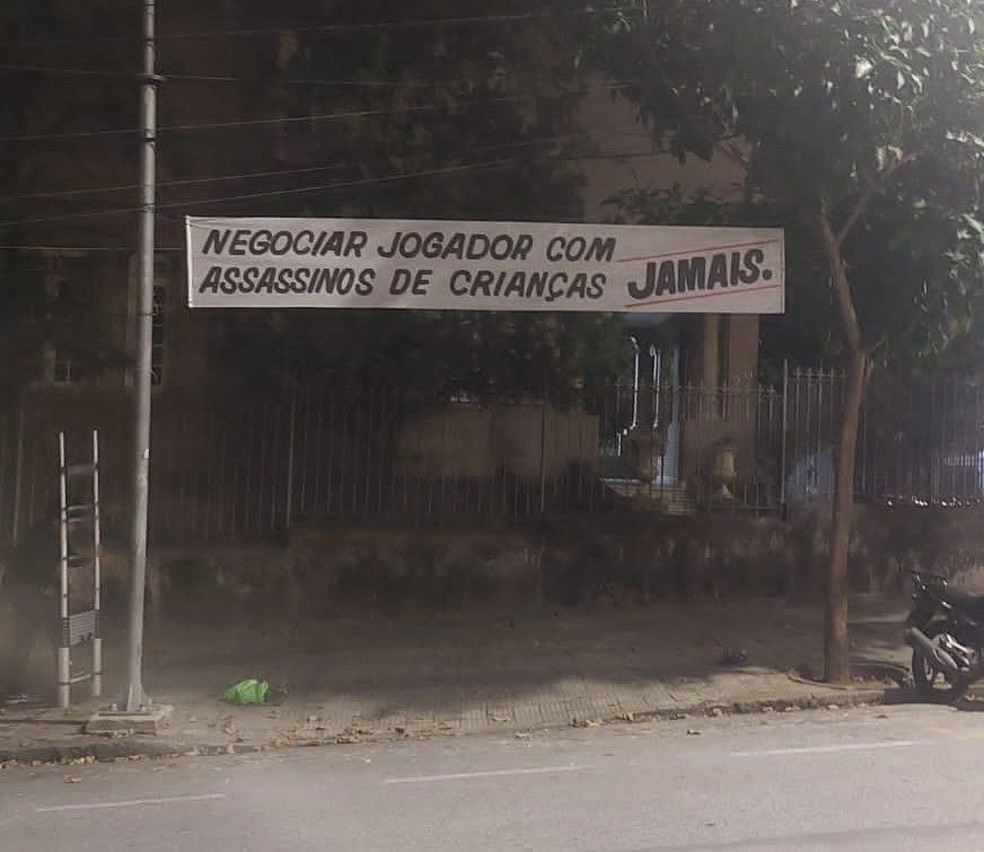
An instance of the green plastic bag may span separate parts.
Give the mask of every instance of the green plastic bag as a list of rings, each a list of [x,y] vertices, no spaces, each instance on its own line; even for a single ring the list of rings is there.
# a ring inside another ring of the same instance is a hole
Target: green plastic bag
[[[270,685],[265,681],[252,678],[242,680],[231,687],[223,694],[222,699],[227,702],[244,705],[249,704],[264,704]]]

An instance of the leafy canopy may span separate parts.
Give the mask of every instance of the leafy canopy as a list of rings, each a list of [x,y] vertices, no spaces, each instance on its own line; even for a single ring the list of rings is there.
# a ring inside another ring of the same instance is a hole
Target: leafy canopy
[[[724,144],[746,159],[747,197],[765,199],[783,208],[785,219],[806,222],[820,244],[825,220],[845,260],[865,350],[923,352],[939,348],[966,325],[978,299],[984,241],[981,206],[984,183],[984,47],[979,28],[981,7],[972,0],[916,0],[812,2],[793,0],[661,0],[616,13],[595,45],[597,57],[612,78],[639,80],[627,92],[656,138],[683,159],[692,154],[708,159]]]

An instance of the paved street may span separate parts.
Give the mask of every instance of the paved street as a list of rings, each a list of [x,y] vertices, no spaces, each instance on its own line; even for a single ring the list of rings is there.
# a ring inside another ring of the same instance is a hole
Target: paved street
[[[286,751],[229,757],[7,769],[0,776],[0,829],[5,849],[198,850],[501,850],[667,850],[980,849],[984,843],[980,780],[984,741],[983,716],[946,707],[906,706],[693,719],[492,737],[446,738]]]

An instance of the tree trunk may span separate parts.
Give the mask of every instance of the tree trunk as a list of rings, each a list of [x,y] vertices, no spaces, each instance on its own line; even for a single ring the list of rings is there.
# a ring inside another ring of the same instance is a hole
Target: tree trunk
[[[825,597],[824,622],[824,678],[827,682],[846,683],[850,680],[848,629],[848,595],[849,591],[847,563],[853,508],[854,469],[861,405],[864,389],[868,358],[862,344],[861,331],[842,250],[846,229],[839,234],[834,232],[825,206],[819,218],[819,233],[829,263],[834,294],[841,319],[848,356],[846,389],[843,407],[836,475],[830,552]],[[849,221],[853,221],[863,208],[862,199]]]
[[[824,625],[824,680],[834,683],[847,683],[850,678],[848,632],[847,627],[849,582],[847,569],[849,542],[853,511],[853,495],[855,460],[861,405],[867,368],[867,357],[862,351],[850,352],[847,370],[847,383],[843,407],[837,462],[830,556],[825,594]]]

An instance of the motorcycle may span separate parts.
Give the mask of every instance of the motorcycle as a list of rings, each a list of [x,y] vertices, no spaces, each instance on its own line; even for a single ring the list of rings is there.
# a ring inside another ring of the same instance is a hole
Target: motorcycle
[[[906,620],[902,639],[912,647],[912,676],[916,691],[925,698],[952,700],[959,698],[972,683],[984,676],[984,595],[976,595],[949,586],[947,578],[934,573],[911,571],[914,585],[912,610]]]

